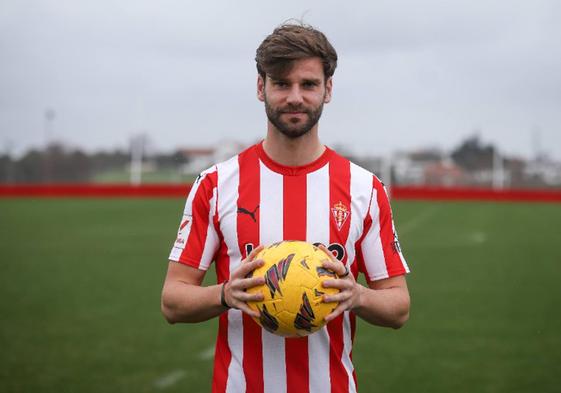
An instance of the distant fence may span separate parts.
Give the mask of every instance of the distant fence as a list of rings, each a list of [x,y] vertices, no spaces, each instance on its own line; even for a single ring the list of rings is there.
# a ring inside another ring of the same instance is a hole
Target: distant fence
[[[148,184],[136,186],[125,184],[67,184],[29,185],[0,185],[0,197],[50,197],[54,198],[65,197],[105,197],[109,198],[120,197],[156,197],[167,198],[172,197],[185,198],[192,185],[185,184],[181,185],[171,184]],[[393,198],[399,200],[464,200],[497,201],[544,202],[561,203],[561,190],[546,190],[512,189],[499,190],[476,188],[446,188],[422,187],[392,186],[391,193]]]

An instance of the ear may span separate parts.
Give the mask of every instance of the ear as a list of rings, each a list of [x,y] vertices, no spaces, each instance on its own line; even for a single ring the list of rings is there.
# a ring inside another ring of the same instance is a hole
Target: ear
[[[329,77],[325,83],[325,94],[324,103],[328,103],[331,101],[332,95],[332,89],[333,85],[332,81],[332,77]]]
[[[265,94],[264,90],[265,86],[265,81],[261,75],[258,75],[257,82],[257,97],[260,101],[264,102],[265,98]]]

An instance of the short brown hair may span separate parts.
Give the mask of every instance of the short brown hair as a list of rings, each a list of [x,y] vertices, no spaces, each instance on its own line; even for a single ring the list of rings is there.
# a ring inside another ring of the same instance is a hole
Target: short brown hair
[[[266,75],[277,77],[281,77],[290,71],[293,61],[313,57],[319,57],[323,64],[324,76],[326,80],[333,75],[337,64],[337,53],[324,34],[311,26],[302,24],[295,24],[291,23],[279,26],[261,43],[256,52],[256,64],[258,73],[265,79]]]

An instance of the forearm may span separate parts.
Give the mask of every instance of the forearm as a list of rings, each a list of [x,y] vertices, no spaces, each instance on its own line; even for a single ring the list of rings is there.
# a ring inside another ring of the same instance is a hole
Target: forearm
[[[163,287],[161,306],[162,312],[169,323],[185,322],[189,323],[205,321],[221,314],[225,310],[220,301],[221,285],[216,285],[205,287],[177,281],[168,283]]]
[[[396,287],[381,289],[372,289],[360,285],[360,294],[358,304],[353,310],[359,317],[372,324],[396,329],[401,327],[407,321],[409,316],[410,300],[407,288]]]

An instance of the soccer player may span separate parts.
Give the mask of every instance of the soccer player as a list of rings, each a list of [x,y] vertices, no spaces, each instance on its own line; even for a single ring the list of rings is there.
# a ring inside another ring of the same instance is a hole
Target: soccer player
[[[287,23],[274,30],[257,49],[257,98],[264,103],[268,121],[265,139],[229,160],[218,164],[203,172],[194,183],[187,199],[177,238],[171,253],[162,295],[162,311],[168,322],[197,322],[219,317],[212,392],[292,392],[297,393],[356,392],[357,384],[351,355],[356,315],[374,325],[399,328],[408,320],[410,302],[405,276],[409,271],[400,249],[385,188],[376,176],[352,163],[321,143],[318,134],[318,124],[324,104],[330,102],[337,54],[323,33],[309,26]],[[335,271],[341,279],[331,281],[331,286],[339,288],[341,292],[323,300],[339,302],[339,306],[325,319],[329,322],[319,331],[305,338],[283,338],[265,331],[250,318],[258,315],[247,306],[247,300],[261,300],[261,295],[249,295],[244,289],[265,283],[263,277],[245,277],[263,262],[254,258],[261,247],[282,240],[301,240],[325,245],[333,256],[324,266]],[[204,275],[212,262],[216,263],[217,285],[201,287]],[[366,276],[367,287],[355,282],[359,272]],[[353,126],[350,118],[346,127]]]

